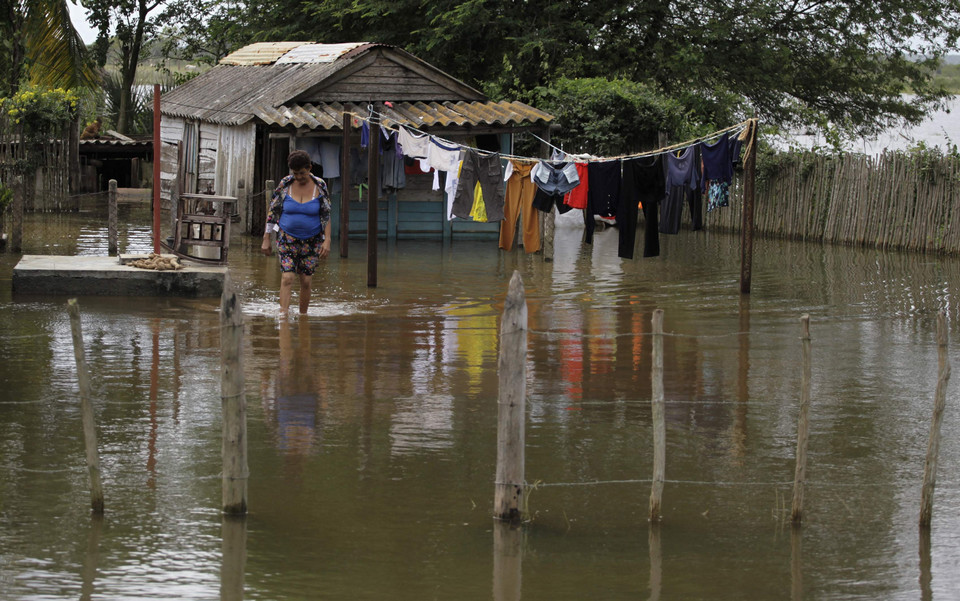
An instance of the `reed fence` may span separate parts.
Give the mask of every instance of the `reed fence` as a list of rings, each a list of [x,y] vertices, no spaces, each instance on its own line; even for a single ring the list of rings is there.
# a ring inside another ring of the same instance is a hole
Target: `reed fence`
[[[928,151],[913,152],[890,152],[877,156],[852,155],[825,155],[809,152],[779,154],[774,165],[758,170],[755,209],[755,234],[767,237],[817,241],[890,249],[952,254],[960,253],[960,158]],[[741,222],[743,183],[739,178],[733,187],[731,207],[707,213],[705,222],[708,228],[717,231],[739,231]]]

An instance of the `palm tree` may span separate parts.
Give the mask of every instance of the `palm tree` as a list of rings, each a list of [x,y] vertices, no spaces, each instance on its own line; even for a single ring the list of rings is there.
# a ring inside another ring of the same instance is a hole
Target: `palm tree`
[[[0,0],[0,35],[4,41],[0,46],[0,67],[6,77],[0,77],[0,96],[13,95],[28,76],[30,83],[43,87],[93,87],[99,79],[87,61],[85,45],[71,22],[68,0]]]

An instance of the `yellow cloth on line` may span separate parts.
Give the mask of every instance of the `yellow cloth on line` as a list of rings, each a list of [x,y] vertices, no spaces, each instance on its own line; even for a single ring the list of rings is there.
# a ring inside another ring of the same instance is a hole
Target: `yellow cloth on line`
[[[476,183],[474,191],[474,202],[470,214],[471,218],[475,221],[480,222],[486,222],[487,218],[482,193],[482,189],[479,182]]]

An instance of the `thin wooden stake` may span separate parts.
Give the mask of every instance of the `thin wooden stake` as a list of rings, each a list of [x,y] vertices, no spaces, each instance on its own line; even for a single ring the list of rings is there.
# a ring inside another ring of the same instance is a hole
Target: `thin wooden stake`
[[[228,274],[225,278],[221,304],[220,322],[221,330],[221,390],[222,412],[222,500],[223,512],[227,514],[247,514],[247,483],[248,477],[246,415],[246,402],[244,390],[244,373],[242,355],[243,331],[243,316],[239,300]]]
[[[117,255],[118,251],[117,214],[117,182],[114,178],[108,181],[108,253],[111,257]]]
[[[811,342],[809,330],[809,314],[801,316],[802,334],[802,364],[800,409],[798,423],[798,436],[793,499],[792,504],[791,519],[794,524],[802,523],[804,492],[804,485],[806,474],[807,450],[809,435],[809,414],[811,375]]]
[[[938,377],[935,394],[934,407],[931,429],[924,469],[919,524],[920,528],[929,528],[931,524],[933,498],[936,482],[936,473],[940,441],[941,427],[945,405],[946,388],[950,375],[950,366],[947,355],[948,335],[945,311],[940,311],[937,318],[938,370]]]
[[[81,416],[84,438],[89,479],[90,480],[91,510],[96,514],[102,514],[104,510],[104,501],[100,475],[100,469],[95,422],[91,398],[91,384],[86,363],[78,303],[76,299],[69,299],[68,304],[68,312],[70,317],[75,359],[77,367],[81,407]]]
[[[662,309],[656,309],[653,314],[652,321],[653,339],[652,362],[652,396],[651,400],[654,442],[652,487],[649,504],[649,520],[656,523],[662,519],[661,510],[661,503],[665,474],[665,417],[663,375],[664,371],[663,354],[663,327],[664,313]]]
[[[522,518],[522,504],[524,492],[525,464],[525,435],[526,360],[527,346],[527,308],[523,283],[519,272],[515,271],[510,282],[501,325],[498,366],[499,386],[497,454],[494,517],[505,520],[518,521]]]

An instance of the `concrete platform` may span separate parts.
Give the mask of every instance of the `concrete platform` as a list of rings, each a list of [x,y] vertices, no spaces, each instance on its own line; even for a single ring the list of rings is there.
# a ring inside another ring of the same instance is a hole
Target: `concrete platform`
[[[137,268],[121,263],[119,257],[85,256],[24,255],[14,269],[12,283],[14,294],[25,294],[95,296],[152,296],[221,297],[227,267],[201,265],[182,260],[184,268],[180,270],[160,271]],[[131,255],[123,255],[125,260],[130,260]]]

